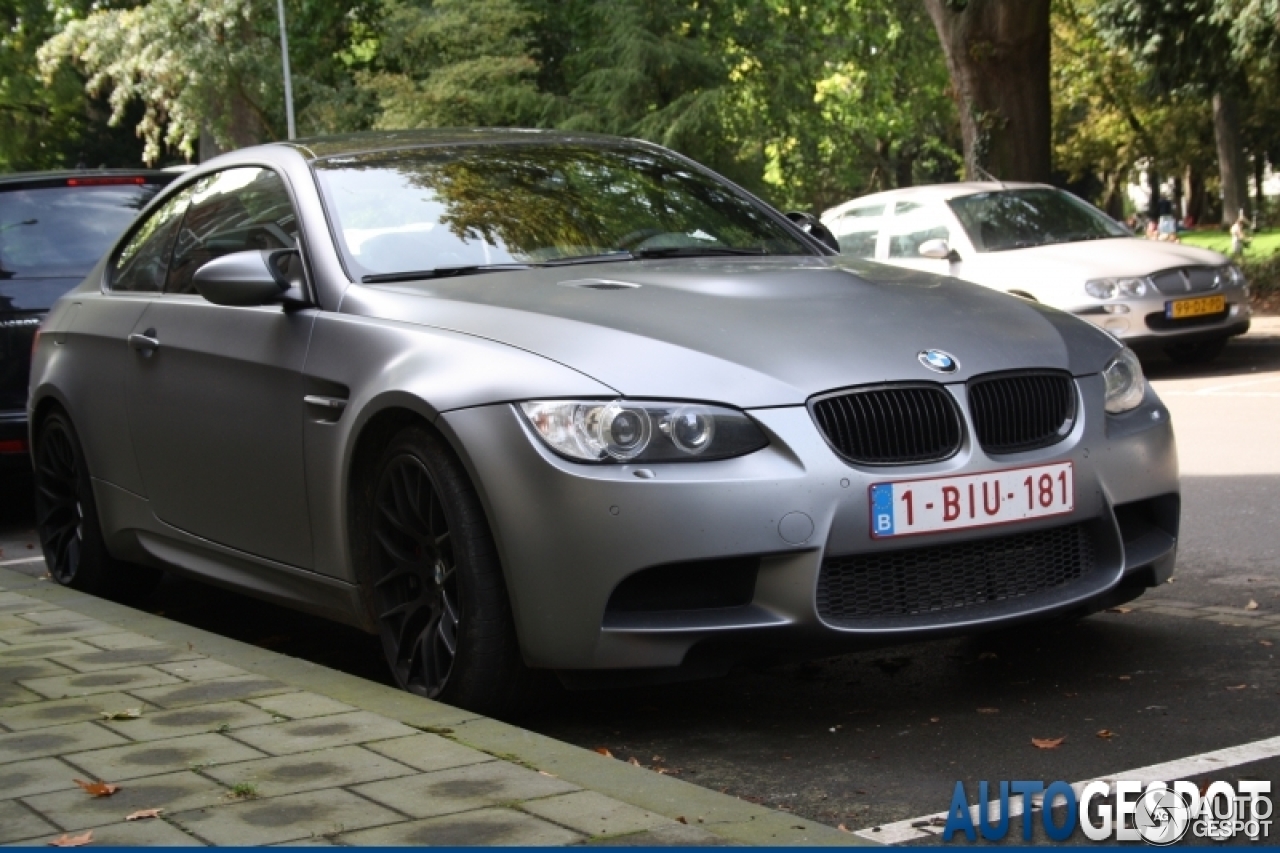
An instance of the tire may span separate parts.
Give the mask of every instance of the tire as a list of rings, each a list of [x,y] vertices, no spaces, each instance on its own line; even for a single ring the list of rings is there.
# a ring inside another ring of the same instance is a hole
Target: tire
[[[1210,363],[1220,355],[1230,339],[1224,337],[1192,342],[1171,344],[1165,347],[1165,351],[1169,358],[1177,364],[1186,365],[1198,365]]]
[[[37,529],[46,563],[52,578],[59,584],[94,595],[123,599],[141,597],[152,591],[164,575],[161,570],[122,562],[112,557],[105,544],[88,468],[75,428],[67,415],[59,410],[48,414],[39,426],[34,452],[34,468]]]
[[[491,716],[511,717],[529,709],[541,691],[538,676],[523,664],[498,555],[481,504],[460,462],[441,438],[424,425],[411,425],[396,433],[370,472],[362,472],[355,498],[355,550],[366,596],[395,682],[409,692]]]

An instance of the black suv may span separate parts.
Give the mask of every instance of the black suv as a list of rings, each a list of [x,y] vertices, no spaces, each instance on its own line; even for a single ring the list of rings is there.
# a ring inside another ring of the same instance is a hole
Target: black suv
[[[27,464],[27,427],[25,411],[31,352],[36,331],[50,307],[58,298],[78,284],[151,199],[177,175],[158,171],[112,171],[53,172],[0,175],[0,467]]]

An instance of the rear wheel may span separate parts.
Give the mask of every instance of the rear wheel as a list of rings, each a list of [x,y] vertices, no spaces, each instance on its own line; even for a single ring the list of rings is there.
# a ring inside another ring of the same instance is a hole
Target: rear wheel
[[[1211,362],[1221,354],[1228,342],[1227,336],[1205,340],[1171,344],[1165,347],[1165,352],[1175,363],[1187,365],[1207,364]]]
[[[364,496],[357,495],[357,542],[368,592],[386,657],[397,683],[406,691],[494,716],[508,716],[526,708],[537,691],[533,672],[523,666],[500,564],[480,502],[460,463],[443,440],[424,426],[413,425],[396,434],[367,478]]]
[[[37,528],[49,573],[59,584],[92,594],[125,597],[139,596],[151,591],[162,577],[161,570],[125,563],[113,558],[105,545],[87,465],[74,426],[64,412],[54,411],[40,423],[34,452]]]

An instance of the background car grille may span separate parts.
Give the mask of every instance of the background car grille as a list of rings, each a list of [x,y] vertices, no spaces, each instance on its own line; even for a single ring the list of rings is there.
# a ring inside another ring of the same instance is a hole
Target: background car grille
[[[969,383],[968,399],[978,441],[987,452],[998,454],[1018,452],[1052,445],[1062,440],[1069,432],[1075,416],[1075,387],[1070,375],[1044,372],[1019,374],[977,379]]]
[[[850,461],[869,464],[901,464],[933,461],[949,457],[959,449],[962,435],[958,410],[949,394],[939,386],[894,386],[855,391],[822,398],[812,403],[812,412],[823,434],[838,453]]]
[[[963,609],[1017,598],[1065,586],[1090,574],[1097,564],[1092,540],[1081,524],[976,541],[878,553],[829,558],[822,564],[817,591],[818,614],[828,623],[841,624],[886,617],[904,617]]]
[[[1177,295],[1212,290],[1219,286],[1219,273],[1217,268],[1197,266],[1163,271],[1152,275],[1151,279],[1161,293],[1167,295]]]

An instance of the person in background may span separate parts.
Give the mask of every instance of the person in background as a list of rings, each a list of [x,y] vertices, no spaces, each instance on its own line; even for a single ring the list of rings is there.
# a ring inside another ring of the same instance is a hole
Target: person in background
[[[1243,255],[1244,250],[1250,244],[1248,222],[1242,209],[1230,230],[1231,240],[1231,247],[1230,254],[1233,260],[1239,260]]]

